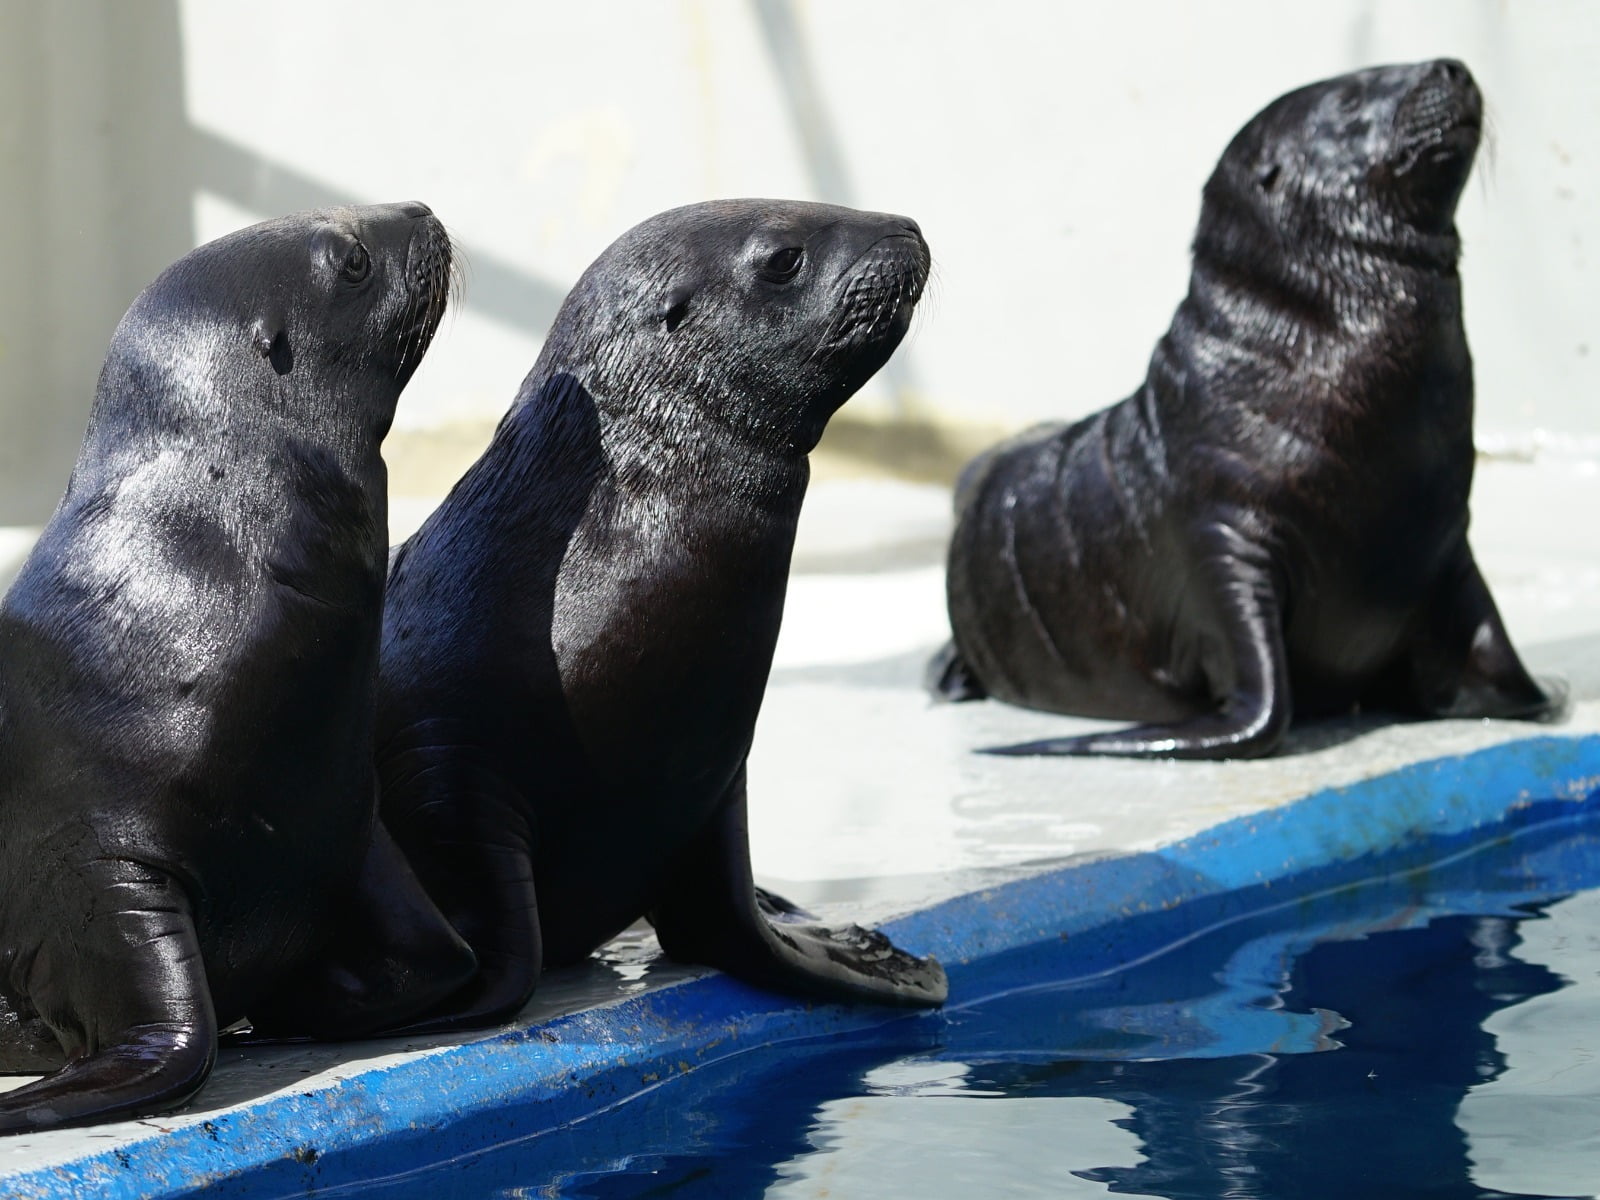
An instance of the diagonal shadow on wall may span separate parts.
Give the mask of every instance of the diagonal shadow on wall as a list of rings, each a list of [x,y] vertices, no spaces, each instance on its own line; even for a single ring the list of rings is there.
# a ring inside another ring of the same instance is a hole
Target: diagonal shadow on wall
[[[816,194],[827,202],[860,208],[844,149],[833,123],[806,35],[797,19],[793,0],[750,0],[753,14],[772,62],[779,88]],[[883,367],[895,418],[906,418],[909,398],[918,391],[907,357],[903,351]]]
[[[133,296],[171,260],[189,249],[191,208],[183,137],[182,50],[176,3],[39,5],[28,0],[0,0],[0,258],[6,273],[0,292],[0,526],[41,524],[61,496],[83,432],[100,365],[115,324]]]
[[[48,518],[65,486],[85,427],[101,364],[116,323],[138,292],[194,244],[194,194],[201,188],[263,215],[396,198],[350,195],[190,124],[185,107],[183,29],[177,0],[152,0],[138,4],[39,4],[32,0],[0,0],[0,259],[6,274],[0,293],[0,528],[38,526]],[[483,247],[461,246],[468,282],[462,305],[518,329],[543,333],[565,293]]]
[[[270,216],[299,210],[388,201],[397,197],[359,197],[343,192],[294,169],[272,161],[214,132],[191,127],[187,133],[192,143],[195,184],[245,208]],[[542,333],[552,323],[566,290],[534,276],[491,251],[468,243],[458,246],[469,274],[470,286],[461,299],[463,306],[522,330]]]

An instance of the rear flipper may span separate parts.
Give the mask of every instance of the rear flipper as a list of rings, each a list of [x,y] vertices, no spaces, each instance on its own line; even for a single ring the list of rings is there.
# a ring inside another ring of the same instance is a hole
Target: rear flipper
[[[535,990],[542,966],[542,946],[532,868],[532,831],[524,802],[491,765],[474,762],[464,747],[447,745],[408,751],[383,763],[383,815],[425,890],[475,954],[477,967],[467,982],[427,1010],[384,1031],[391,1034],[413,1034],[477,1028],[510,1020],[525,1006]]]
[[[1217,710],[1171,723],[1142,725],[1110,732],[1038,741],[989,749],[982,752],[1010,756],[1060,755],[1069,756],[1107,755],[1132,757],[1216,760],[1260,757],[1273,753],[1290,724],[1292,706],[1279,603],[1268,559],[1225,529],[1213,532],[1226,539],[1227,551],[1209,560],[1217,596],[1219,660],[1210,664],[1206,672],[1216,691],[1225,697]]]
[[[1466,718],[1483,717],[1555,720],[1563,716],[1567,697],[1567,686],[1559,680],[1535,681],[1520,661],[1468,546],[1463,541],[1452,569],[1445,571],[1421,620],[1410,654],[1410,681],[1413,704],[1427,716]]]
[[[97,860],[86,867],[87,889],[64,889],[47,899],[81,898],[82,910],[50,912],[51,925],[35,956],[13,979],[26,991],[26,999],[60,1042],[68,1064],[42,1079],[0,1095],[0,1133],[12,1133],[168,1111],[184,1104],[200,1087],[211,1072],[216,1050],[216,1024],[188,897],[180,885],[148,867],[118,860]],[[32,1054],[40,1053],[32,1019],[23,1017],[18,1045],[34,1042]],[[7,1038],[0,1045],[12,1071],[27,1064],[9,1058],[13,1043]]]
[[[309,967],[285,976],[271,998],[251,1003],[252,1040],[305,1036],[328,1040],[368,1036],[420,1015],[472,979],[476,963],[473,952],[432,902],[381,821],[375,821],[371,843],[351,892],[344,897],[323,951]]]
[[[951,640],[931,658],[925,672],[925,687],[935,699],[953,702],[987,699],[988,694]]]
[[[792,904],[754,886],[749,863],[744,769],[738,775],[712,819],[674,863],[650,917],[666,955],[680,961],[707,964],[757,986],[830,1000],[863,1002],[912,1007],[932,1007],[943,1003],[949,990],[945,972],[934,958],[917,958],[895,947],[883,934],[851,925],[832,927],[809,921]]]

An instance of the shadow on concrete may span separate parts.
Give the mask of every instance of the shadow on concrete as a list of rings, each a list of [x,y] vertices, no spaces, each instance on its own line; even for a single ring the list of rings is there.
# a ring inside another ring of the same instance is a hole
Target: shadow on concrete
[[[1600,699],[1600,634],[1586,634],[1518,648],[1525,662],[1541,681],[1552,677],[1564,683],[1569,690],[1569,703]]]
[[[775,668],[769,677],[772,684],[822,684],[865,688],[922,690],[928,665],[938,647],[931,647],[866,661]],[[1321,753],[1356,741],[1376,731],[1394,725],[1424,726],[1429,722],[1380,710],[1296,721],[1272,758],[1291,758]],[[1600,635],[1589,635],[1536,646],[1527,655],[1530,664],[1543,678],[1556,677],[1570,688],[1569,704],[1600,698]],[[1030,724],[1025,735],[1019,727],[1014,738],[999,730],[989,731],[974,751],[1049,736]],[[1062,736],[1102,728],[1116,728],[1116,722],[1090,722],[1082,718],[1063,716]],[[1565,720],[1514,722],[1528,736],[1541,736],[1546,730],[1559,734]],[[1002,702],[986,699],[968,702],[1008,710]],[[943,703],[927,696],[928,705]]]

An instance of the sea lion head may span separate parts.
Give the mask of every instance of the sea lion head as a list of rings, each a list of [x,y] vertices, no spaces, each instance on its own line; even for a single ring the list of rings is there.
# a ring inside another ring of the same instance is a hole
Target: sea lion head
[[[440,322],[451,288],[451,244],[440,222],[419,202],[300,212],[240,230],[201,246],[173,264],[137,297],[116,330],[101,378],[89,439],[109,429],[114,437],[138,429],[258,422],[272,415],[337,438],[350,434],[364,443],[387,432],[397,402]]]
[[[815,445],[829,416],[886,362],[903,337],[928,276],[931,257],[918,225],[907,218],[821,204],[764,200],[723,200],[674,209],[650,218],[623,235],[589,268],[564,304],[535,375],[562,369],[580,375],[601,405],[625,403],[637,417],[651,410],[677,421],[693,413],[757,442],[807,452]]]
[[[1455,254],[1454,213],[1480,141],[1483,116],[1481,95],[1467,67],[1453,59],[1366,69],[1303,87],[1280,97],[1249,122],[1231,142],[1207,187],[1202,236],[1208,223],[1239,229],[1247,239],[1265,227],[1279,234],[1271,241],[1279,248],[1299,246],[1323,255],[1340,243],[1351,243],[1364,251],[1427,255],[1430,248],[1453,263]]]

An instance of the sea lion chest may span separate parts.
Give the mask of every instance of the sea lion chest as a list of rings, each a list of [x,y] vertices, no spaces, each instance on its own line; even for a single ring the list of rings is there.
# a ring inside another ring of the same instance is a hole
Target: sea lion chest
[[[723,497],[662,507],[637,496],[614,508],[601,500],[578,530],[564,559],[557,585],[551,640],[574,746],[563,788],[552,788],[550,778],[529,785],[538,827],[535,870],[542,911],[560,913],[564,925],[578,905],[611,910],[623,925],[638,916],[673,854],[710,819],[748,753],[779,627],[793,536],[794,513]],[[595,896],[596,863],[612,878],[602,897]]]
[[[1392,333],[1379,344],[1356,343],[1339,370],[1320,370],[1315,358],[1240,444],[1256,464],[1256,484],[1239,489],[1239,503],[1274,562],[1282,595],[1284,637],[1299,706],[1306,712],[1347,705],[1361,681],[1384,667],[1411,633],[1425,602],[1465,537],[1473,469],[1471,364],[1458,320],[1453,313],[1430,322],[1417,313],[1405,324],[1410,342],[1398,353]]]
[[[351,748],[370,738],[370,678],[377,648],[381,522],[358,486],[326,455],[301,446],[259,471],[172,454],[62,507],[0,612],[7,659],[5,725],[0,734],[0,814],[12,844],[48,847],[35,865],[49,874],[101,855],[149,864],[190,884],[207,960],[245,969],[257,960],[278,962],[314,937],[301,919],[306,898],[336,888],[349,847],[372,817],[370,763]]]

